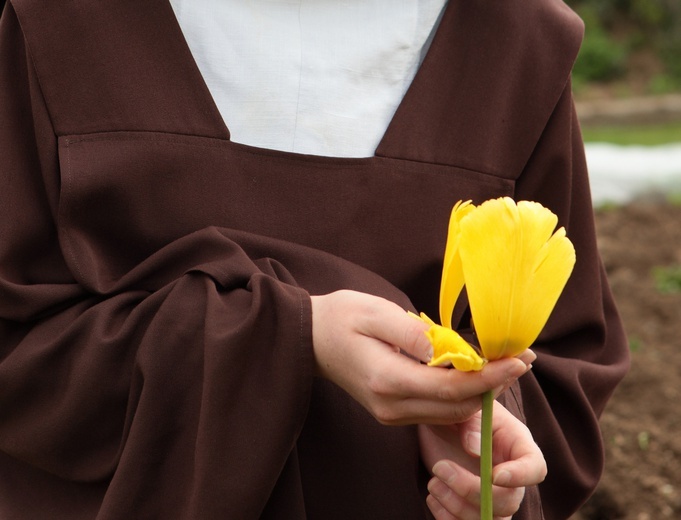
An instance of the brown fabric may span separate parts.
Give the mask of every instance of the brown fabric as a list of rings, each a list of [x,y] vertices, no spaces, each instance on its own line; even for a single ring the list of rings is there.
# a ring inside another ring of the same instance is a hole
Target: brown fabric
[[[502,398],[506,405],[529,425],[549,462],[549,479],[529,491],[517,519],[567,518],[595,486],[603,463],[597,417],[627,366],[627,347],[597,254],[584,156],[570,92],[569,73],[581,39],[582,23],[562,4],[553,0],[450,2],[429,53],[374,155],[365,159],[337,159],[275,152],[234,144],[198,72],[167,2],[120,0],[116,2],[12,0],[0,21],[0,400],[0,517],[13,519],[232,518],[428,518],[424,502],[427,474],[419,461],[414,428],[382,427],[337,387],[313,378],[309,297],[344,287],[369,292],[436,316],[440,264],[449,210],[458,199],[482,200],[503,195],[540,201],[555,211],[577,248],[576,270],[536,348],[535,369]]]

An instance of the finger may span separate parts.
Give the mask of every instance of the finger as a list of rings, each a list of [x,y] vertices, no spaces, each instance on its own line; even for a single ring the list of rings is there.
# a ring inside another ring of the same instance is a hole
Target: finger
[[[400,381],[404,395],[409,395],[421,399],[430,399],[451,402],[458,402],[475,397],[481,396],[484,392],[510,384],[526,372],[527,366],[520,360],[512,358],[489,362],[481,371],[471,372],[462,372],[454,369],[439,367],[428,367],[424,365],[415,366],[409,371],[404,373],[404,377]]]
[[[434,477],[429,483],[428,490],[448,512],[459,518],[475,518],[479,517],[480,499],[480,478],[451,461],[439,461],[433,468]],[[524,496],[524,488],[508,488],[493,486],[493,510],[495,516],[509,516],[517,512]]]
[[[437,520],[455,518],[458,520],[480,519],[480,505],[468,502],[448,488],[448,486],[438,479],[432,479],[428,486],[430,494],[427,498],[427,505]],[[519,510],[524,494],[524,487],[512,490],[506,490],[505,497],[495,493],[493,497],[493,514],[495,519],[510,519]]]
[[[376,367],[371,376],[368,385],[377,398],[377,402],[390,406],[394,417],[386,419],[388,424],[405,424],[411,422],[431,424],[446,424],[457,423],[467,420],[481,409],[481,394],[510,380],[514,380],[527,369],[523,362],[513,359],[500,360],[488,364],[481,372],[462,372],[452,369],[436,368],[410,363],[407,370],[398,370],[396,364],[409,363],[406,359],[399,360],[397,354],[392,360],[384,359],[382,364]]]
[[[458,497],[469,503],[479,506],[480,500],[480,496],[479,492],[480,486],[480,478],[452,461],[443,460],[435,464],[432,470],[435,478],[430,481],[435,485],[438,481],[442,483],[452,492]]]
[[[399,306],[384,299],[379,305],[375,300],[364,314],[365,319],[358,331],[370,337],[376,338],[410,355],[423,362],[429,362],[433,355],[433,348],[425,334],[429,326],[421,321],[410,316]]]
[[[474,484],[469,481],[468,476],[461,471],[457,471],[455,465],[444,461],[437,464],[434,469],[443,476],[431,479],[428,485],[428,490],[431,496],[436,500],[438,505],[452,517],[461,520],[475,519],[479,518],[479,497],[477,503],[470,500],[467,495],[473,493]],[[448,516],[440,515],[446,518]]]
[[[525,487],[513,488],[502,488],[494,486],[493,489],[493,511],[495,516],[506,517],[510,517],[517,512],[524,497],[525,491]]]
[[[396,425],[416,424],[439,425],[448,425],[461,423],[467,420],[481,408],[481,398],[477,396],[472,398],[454,403],[446,401],[427,399],[406,398],[389,403],[393,417],[387,424]]]
[[[426,497],[426,503],[429,509],[436,520],[457,520],[455,516],[448,512],[444,506],[440,503],[436,497],[431,494]]]
[[[529,429],[499,404],[495,402],[493,433],[496,448],[494,456],[496,460],[493,476],[494,485],[509,487],[521,487],[538,484],[545,479],[547,472],[547,466],[543,454],[535,442]]]
[[[501,360],[490,363],[480,372],[466,373],[451,369],[426,367],[405,356],[386,349],[380,341],[360,334],[349,349],[334,349],[323,368],[338,366],[350,366],[354,368],[336,372],[334,381],[368,409],[377,420],[383,424],[397,425],[418,423],[437,424],[451,424],[466,420],[480,409],[482,393],[519,375],[525,370],[525,364],[516,359]],[[353,384],[353,378],[362,380],[362,385]]]
[[[517,356],[517,359],[519,359],[525,363],[526,365],[530,365],[537,359],[537,355],[532,350],[528,349],[527,349]]]
[[[499,464],[493,469],[493,483],[498,486],[513,488],[537,485],[545,480],[547,473],[547,467],[543,456],[533,454],[511,461]]]
[[[514,358],[526,364],[525,365],[526,367],[525,373],[529,372],[532,368],[532,363],[537,357],[535,353],[529,350],[527,350]],[[499,387],[495,389],[494,395],[495,399],[508,390],[515,382],[515,380],[508,380],[504,385]]]

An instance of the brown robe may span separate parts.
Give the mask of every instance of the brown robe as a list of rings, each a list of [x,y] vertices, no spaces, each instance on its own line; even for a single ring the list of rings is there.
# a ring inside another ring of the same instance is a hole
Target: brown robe
[[[310,296],[346,287],[383,296],[405,307],[436,315],[440,269],[449,211],[456,200],[508,196],[539,201],[557,213],[577,249],[577,267],[535,349],[539,356],[532,371],[501,398],[508,408],[528,424],[548,460],[549,476],[540,487],[529,489],[517,519],[566,518],[590,494],[602,471],[603,455],[597,417],[627,367],[627,347],[597,253],[583,147],[571,97],[569,75],[582,35],[582,23],[558,0],[451,0],[429,53],[372,158],[342,159],[270,151],[233,143],[191,56],[169,4],[163,0],[63,1],[9,0],[0,27],[0,519],[259,518],[428,518],[424,502],[428,475],[420,462],[414,427],[383,427],[341,390],[313,377]]]

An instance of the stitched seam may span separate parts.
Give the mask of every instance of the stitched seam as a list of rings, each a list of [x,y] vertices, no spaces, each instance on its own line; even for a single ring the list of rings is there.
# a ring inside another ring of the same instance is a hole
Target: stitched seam
[[[227,145],[238,146],[238,152],[258,157],[271,157],[277,160],[289,162],[293,161],[324,165],[339,169],[370,165],[378,161],[387,161],[392,163],[393,169],[413,173],[405,164],[426,165],[449,169],[455,169],[484,176],[479,180],[487,184],[496,185],[499,181],[511,187],[515,184],[514,180],[483,171],[455,165],[381,156],[377,156],[365,158],[340,158],[300,154],[263,149],[259,150],[220,139],[186,134],[168,134],[149,131],[121,131],[117,132],[96,133],[77,137],[65,137],[65,143],[74,144],[92,142],[107,143],[143,141],[148,142],[171,143],[191,147],[217,149],[223,148]],[[443,176],[450,176],[451,172],[436,171],[428,173]],[[189,142],[184,139],[196,139],[198,142]],[[135,137],[131,138],[132,133]]]
[[[69,256],[73,264],[76,275],[83,280],[83,271],[78,256],[75,252],[67,227],[63,224],[68,220],[69,214],[69,205],[64,203],[63,199],[67,198],[70,191],[72,175],[71,152],[68,140],[66,142],[66,163],[65,174],[62,179],[62,186],[58,214],[58,228],[60,229],[63,240],[62,246],[64,250],[64,256]]]

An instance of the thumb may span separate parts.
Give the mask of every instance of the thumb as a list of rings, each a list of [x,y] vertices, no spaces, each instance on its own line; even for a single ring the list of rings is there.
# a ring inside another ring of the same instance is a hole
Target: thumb
[[[459,425],[460,442],[465,451],[470,455],[475,457],[479,457],[481,452],[481,415],[479,411],[469,419]]]

